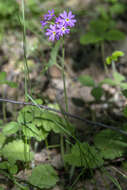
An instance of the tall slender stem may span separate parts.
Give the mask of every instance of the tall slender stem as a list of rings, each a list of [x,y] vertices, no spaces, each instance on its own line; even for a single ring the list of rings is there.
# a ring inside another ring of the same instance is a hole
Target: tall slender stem
[[[29,69],[27,63],[27,55],[26,40],[26,30],[25,15],[25,5],[24,0],[22,0],[22,16],[23,24],[22,22],[23,28],[23,44],[24,60],[24,66],[25,82],[24,81],[25,89],[25,100],[28,101],[28,82],[30,81],[29,78]],[[26,162],[28,162],[27,155],[27,151],[28,153],[27,148],[27,144],[31,145],[30,144],[30,141],[28,141],[26,130],[26,126],[24,126],[25,128],[25,139],[24,150],[25,158]],[[29,152],[29,161],[30,159],[30,150]],[[28,163],[26,166],[28,167]]]
[[[108,76],[108,69],[106,64],[105,61],[104,48],[104,42],[102,42],[101,45],[101,49],[102,59],[102,63],[103,61],[105,71]]]
[[[66,108],[66,112],[68,112],[68,101],[67,97],[66,84],[65,76],[64,69],[65,68],[64,63],[65,54],[64,43],[64,38],[63,40],[62,43],[63,41],[62,46],[62,76],[63,80],[64,94],[65,104]]]
[[[23,26],[23,44],[24,58],[24,65],[25,79],[25,99],[27,96],[27,88],[28,90],[27,85],[27,65],[26,50],[26,34],[25,36],[26,32],[25,19],[25,13],[24,0],[22,0],[22,12]]]
[[[22,16],[23,24],[22,22],[23,28],[23,46],[24,60],[24,66],[25,80],[25,98],[27,102],[28,88],[29,85],[30,89],[31,91],[31,87],[29,74],[29,70],[27,62],[27,54],[26,39],[26,31],[25,16],[25,7],[24,0],[22,0]]]
[[[6,107],[4,102],[2,105],[3,118],[3,121],[6,123],[7,118],[6,113]],[[2,96],[4,99],[5,97],[5,95],[3,91]]]
[[[62,41],[62,75],[63,81],[64,95],[65,109],[66,107],[65,111],[66,110],[67,113],[68,111],[68,101],[66,87],[65,70],[64,72],[65,67],[64,63],[65,59],[65,53],[64,42],[64,38]],[[62,159],[64,156],[64,137],[62,133],[61,135],[61,142],[60,140],[61,149]],[[66,146],[66,151],[69,150],[69,147],[67,143]],[[67,122],[68,124],[68,120],[67,118]],[[69,127],[69,124],[68,125]]]

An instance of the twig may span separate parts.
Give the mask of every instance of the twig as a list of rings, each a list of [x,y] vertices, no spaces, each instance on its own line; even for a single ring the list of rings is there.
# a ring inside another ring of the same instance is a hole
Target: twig
[[[42,105],[38,105],[38,107],[42,108],[43,109],[55,112],[60,114],[63,114],[71,118],[73,118],[84,122],[90,125],[103,127],[106,128],[111,129],[115,131],[120,132],[122,134],[127,135],[127,132],[124,131],[119,128],[117,128],[113,126],[109,126],[105,124],[99,122],[95,122],[88,120],[84,118],[82,118],[78,116],[74,115],[64,111],[62,111],[62,113],[58,110],[53,108],[51,108],[47,106]],[[25,105],[37,106],[37,105],[33,103],[29,102],[25,102],[17,101],[9,99],[0,98],[0,102],[10,103],[14,104]]]

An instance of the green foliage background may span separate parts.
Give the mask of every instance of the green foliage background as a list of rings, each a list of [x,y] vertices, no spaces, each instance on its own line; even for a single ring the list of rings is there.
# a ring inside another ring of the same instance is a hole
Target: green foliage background
[[[34,160],[34,153],[31,146],[30,141],[34,139],[35,145],[44,142],[48,144],[48,138],[51,133],[56,134],[62,139],[64,136],[69,147],[66,144],[67,152],[62,156],[62,147],[64,150],[64,142],[62,145],[61,152],[62,158],[66,167],[64,168],[69,174],[69,169],[79,168],[84,172],[88,170],[92,171],[97,168],[102,169],[107,161],[123,157],[125,157],[127,150],[127,143],[126,136],[123,135],[110,129],[101,130],[94,134],[93,137],[92,143],[82,142],[76,136],[76,130],[75,126],[71,124],[65,116],[60,116],[52,112],[41,110],[38,104],[48,104],[39,99],[35,100],[35,106],[26,106],[18,111],[14,120],[0,123],[0,155],[3,160],[0,164],[0,172],[4,171],[6,175],[8,175],[15,184],[16,180],[14,175],[19,172],[19,163],[29,163]],[[87,46],[97,48],[109,43],[125,40],[126,34],[118,27],[117,19],[120,15],[124,14],[127,9],[125,2],[120,2],[116,0],[105,0],[102,4],[100,3],[96,6],[95,15],[91,14],[90,10],[75,10],[76,17],[84,16],[90,15],[90,20],[85,30],[83,25],[80,29],[77,26],[72,32],[72,39],[76,39],[77,44],[84,47],[84,51]],[[27,0],[25,6],[26,19],[25,24],[28,34],[29,35],[34,35],[39,39],[34,48],[33,55],[29,54],[25,57],[34,56],[32,57],[40,56],[39,58],[42,59],[40,54],[44,54],[39,49],[42,45],[46,46],[46,50],[50,50],[50,57],[43,62],[43,70],[40,74],[48,76],[48,69],[54,65],[60,69],[61,54],[60,49],[61,45],[61,41],[57,41],[56,44],[52,44],[45,39],[43,31],[40,28],[40,18],[46,11],[42,4],[47,1],[43,0]],[[112,72],[111,77],[106,77],[105,79],[98,83],[89,75],[80,75],[77,79],[81,85],[89,87],[95,102],[97,103],[101,102],[103,97],[107,95],[103,88],[103,84],[107,84],[116,88],[119,88],[122,94],[127,98],[127,88],[126,77],[115,68],[115,63],[119,61],[120,57],[126,55],[121,51],[115,51],[105,59],[103,64],[107,66],[112,66]],[[20,1],[12,0],[11,1],[5,0],[0,0],[0,42],[2,45],[2,41],[10,30],[17,32],[22,35],[23,21],[21,11],[22,9]],[[56,185],[60,180],[56,171],[50,164],[41,164],[32,168],[31,175],[27,177],[27,182],[37,188],[46,189],[50,188]],[[7,80],[8,73],[1,71],[0,74],[0,85],[6,85],[12,88],[18,88],[18,84],[10,80]],[[119,128],[126,132],[127,131],[126,124],[119,126]],[[60,12],[59,7],[64,5],[63,1],[59,1],[57,12]],[[126,105],[123,111],[123,115],[127,118],[127,107]],[[60,112],[60,107],[50,103],[49,107],[57,108]],[[75,176],[75,173],[69,175]],[[82,17],[81,18],[81,23],[83,23]],[[104,3],[107,3],[105,8]],[[126,167],[125,163],[122,165]]]

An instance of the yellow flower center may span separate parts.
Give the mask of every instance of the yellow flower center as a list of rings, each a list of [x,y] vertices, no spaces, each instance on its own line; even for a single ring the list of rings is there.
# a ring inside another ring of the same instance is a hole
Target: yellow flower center
[[[66,20],[68,23],[69,19],[69,18],[67,18]]]
[[[65,31],[65,29],[66,28],[62,27],[62,30]]]
[[[53,31],[53,35],[57,34],[55,33],[57,32]]]

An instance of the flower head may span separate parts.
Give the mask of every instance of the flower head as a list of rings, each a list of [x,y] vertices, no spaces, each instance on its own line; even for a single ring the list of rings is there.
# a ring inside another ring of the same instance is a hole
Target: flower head
[[[40,22],[42,26],[41,28],[44,28],[47,23],[46,21],[40,21]]]
[[[64,36],[63,35],[69,34],[70,30],[70,27],[74,27],[74,26],[76,22],[75,15],[74,16],[70,10],[68,14],[65,10],[63,13],[62,13],[57,17],[55,16],[53,8],[50,12],[50,10],[47,12],[49,13],[44,15],[44,20],[40,21],[43,29],[46,26],[48,26],[47,30],[46,28],[46,33],[45,33],[49,38],[49,40],[54,41],[55,39],[57,40],[61,39],[59,38]],[[54,20],[53,18],[54,16]]]
[[[47,29],[45,34],[48,36],[49,36],[49,40],[54,41],[56,37],[57,40],[58,38],[56,26],[55,24],[53,25],[49,25],[51,26]]]
[[[50,10],[52,11],[48,10],[48,14],[45,14],[44,16],[44,20],[50,21],[48,20],[50,20],[55,16],[54,11],[54,9]]]
[[[64,34],[68,34],[70,32],[70,28],[69,30],[66,26],[62,25],[58,25],[57,27],[57,31],[59,36],[63,36]]]
[[[63,24],[65,23],[63,19],[62,20],[60,16],[55,19],[55,23],[57,26],[61,25],[65,25]]]
[[[73,27],[74,27],[75,23],[76,23],[76,19],[74,19],[75,15],[74,16],[70,10],[68,14],[67,13],[65,10],[64,12],[60,14],[61,20],[63,20],[66,26]]]

